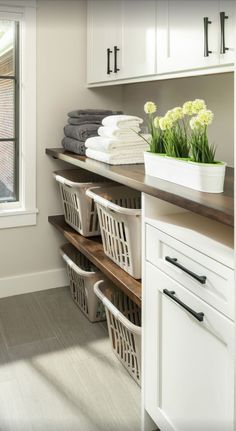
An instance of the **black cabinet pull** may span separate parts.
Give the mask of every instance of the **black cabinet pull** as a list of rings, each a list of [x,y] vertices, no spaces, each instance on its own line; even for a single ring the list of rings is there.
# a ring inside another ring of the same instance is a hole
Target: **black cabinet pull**
[[[188,306],[180,300],[175,296],[175,291],[170,291],[164,288],[163,293],[169,297],[187,311],[200,322],[202,322],[204,319],[204,313],[200,312],[197,312]]]
[[[225,20],[228,19],[228,16],[226,16],[225,12],[220,12],[220,18],[221,36],[221,45],[220,52],[221,54],[225,54],[227,50],[229,50],[230,49],[225,46]]]
[[[209,17],[204,17],[204,56],[207,57],[213,52],[208,49],[208,25],[212,23],[208,18]]]
[[[112,52],[112,50],[108,48],[107,49],[107,74],[110,75],[108,74],[112,73],[112,69],[110,69],[110,55]]]
[[[206,284],[207,277],[205,276],[200,276],[194,273],[183,266],[179,263],[178,262],[176,258],[172,258],[166,255],[165,260],[168,262],[182,270],[196,280],[200,283],[202,284]]]
[[[117,73],[119,71],[121,70],[117,67],[117,52],[121,50],[116,46],[114,46],[114,73]]]

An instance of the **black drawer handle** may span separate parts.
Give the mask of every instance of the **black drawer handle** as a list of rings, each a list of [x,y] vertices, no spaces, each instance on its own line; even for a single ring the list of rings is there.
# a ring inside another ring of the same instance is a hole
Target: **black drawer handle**
[[[117,73],[119,70],[120,72],[120,70],[117,65],[118,62],[117,57],[117,52],[121,50],[116,46],[114,46],[114,73]]]
[[[169,297],[187,311],[200,322],[202,322],[204,319],[204,313],[200,312],[197,312],[188,306],[180,300],[175,296],[175,291],[170,291],[164,288],[163,293]]]
[[[200,276],[194,273],[183,266],[179,263],[178,262],[176,258],[172,258],[168,256],[166,256],[165,259],[167,261],[173,265],[177,267],[182,270],[196,280],[200,283],[202,284],[206,284],[207,277],[205,276]]]
[[[221,47],[220,52],[221,54],[225,54],[227,50],[229,50],[230,49],[225,46],[225,20],[228,19],[228,16],[226,16],[225,12],[220,12],[220,17],[221,35]]]
[[[208,28],[209,24],[213,23],[207,18],[209,17],[204,17],[204,56],[207,57],[213,52],[209,50],[208,45]]]
[[[112,73],[112,69],[110,69],[110,55],[112,52],[112,50],[108,48],[107,49],[107,73],[108,75]]]

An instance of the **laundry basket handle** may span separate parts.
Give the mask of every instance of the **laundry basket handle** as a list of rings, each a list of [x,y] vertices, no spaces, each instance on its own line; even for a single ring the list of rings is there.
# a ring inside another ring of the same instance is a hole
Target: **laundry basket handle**
[[[132,332],[136,334],[141,335],[141,327],[138,326],[129,321],[112,303],[101,291],[99,288],[99,284],[103,284],[104,280],[100,280],[94,284],[94,291],[105,307],[107,307],[109,311],[113,314],[115,318],[121,322],[124,326]]]
[[[57,181],[64,185],[71,187],[78,187],[79,182],[74,182],[60,175],[54,174],[54,176],[56,180]]]
[[[111,202],[107,199],[104,198],[93,192],[93,190],[99,190],[100,187],[91,187],[93,188],[89,188],[86,192],[86,195],[93,199],[96,203],[100,204],[105,207],[111,209],[116,209],[117,206]]]
[[[93,187],[86,190],[86,195],[93,199],[95,203],[99,204],[107,209],[108,209],[117,213],[126,214],[136,215],[140,216],[141,210],[139,209],[134,209],[122,207],[100,196],[92,191],[100,188],[98,187]]]
[[[96,274],[97,273],[93,271],[87,272],[89,271],[85,271],[78,267],[68,255],[62,251],[61,254],[63,259],[68,265],[71,268],[79,275],[85,277],[91,277],[91,276]]]
[[[86,185],[91,185],[91,187],[94,183],[95,182],[91,180],[89,181],[85,181],[79,182],[79,180],[77,181],[72,181],[62,176],[55,173],[54,172],[54,176],[56,180],[56,181],[60,182],[60,183],[69,187],[79,188],[83,188]],[[106,184],[105,182],[97,181],[96,180],[96,184],[102,185]]]

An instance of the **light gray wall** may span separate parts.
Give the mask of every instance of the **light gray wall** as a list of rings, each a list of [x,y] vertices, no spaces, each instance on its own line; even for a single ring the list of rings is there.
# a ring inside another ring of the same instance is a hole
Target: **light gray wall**
[[[211,131],[211,135],[218,145],[218,157],[227,161],[232,165],[233,141],[233,78],[232,74],[171,80],[161,82],[143,83],[121,86],[108,87],[91,90],[86,89],[86,4],[85,0],[38,0],[37,5],[37,205],[39,209],[37,226],[0,230],[1,243],[0,252],[0,278],[20,275],[60,268],[62,264],[58,251],[58,246],[65,241],[47,221],[48,215],[60,213],[61,209],[58,188],[52,178],[52,171],[66,165],[53,160],[45,155],[45,147],[58,147],[61,140],[67,112],[78,107],[91,107],[121,109],[124,105],[125,112],[143,116],[143,105],[146,100],[155,100],[159,107],[159,113],[163,114],[169,108],[181,104],[187,99],[196,98],[205,98],[209,106],[215,113],[215,119]]]
[[[59,147],[63,129],[66,119],[66,113],[73,109],[91,107],[120,109],[122,105],[122,91],[120,87],[102,89],[94,91],[86,89],[85,79],[86,71],[86,2],[82,0],[38,0],[37,5],[37,205],[39,212],[36,226],[0,230],[1,245],[0,250],[0,278],[59,268],[63,266],[58,251],[58,245],[65,241],[62,237],[47,221],[48,215],[62,212],[61,211],[58,189],[52,178],[52,171],[64,166],[45,155],[45,147]]]
[[[181,105],[187,100],[191,100],[197,98],[204,98],[209,108],[213,111],[215,115],[213,124],[209,128],[209,135],[211,142],[216,144],[217,148],[217,159],[226,161],[229,165],[233,166],[233,127],[234,117],[233,96],[234,92],[233,73],[227,73],[223,74],[185,78],[145,83],[131,84],[124,85],[123,95],[124,107],[125,112],[130,114],[139,115],[144,118],[143,106],[146,100],[151,100],[157,103],[158,107],[158,115],[162,115],[170,108]]]

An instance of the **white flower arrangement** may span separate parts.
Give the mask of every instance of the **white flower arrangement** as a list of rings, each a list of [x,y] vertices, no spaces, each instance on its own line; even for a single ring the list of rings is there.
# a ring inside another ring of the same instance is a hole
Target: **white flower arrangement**
[[[151,101],[147,101],[144,106],[144,110],[148,117],[147,119],[148,129],[151,136],[150,142],[148,142],[150,146],[150,152],[157,153],[164,153],[163,139],[163,135],[162,131],[160,127],[160,117],[156,116],[157,117],[153,117],[157,110],[157,107],[155,103]],[[143,137],[142,135],[139,136]]]
[[[196,99],[193,101],[188,101],[183,104],[183,114],[191,116],[198,113],[202,110],[205,110],[206,108],[206,104],[204,100],[200,99]]]
[[[146,174],[164,180],[168,181],[203,192],[212,193],[221,193],[224,189],[224,183],[226,163],[222,161],[215,161],[215,146],[209,143],[208,138],[208,128],[212,123],[214,116],[213,112],[207,108],[205,101],[201,99],[197,99],[185,102],[182,107],[178,106],[172,109],[167,111],[163,117],[152,117],[154,107],[151,105],[145,106],[152,121],[152,127],[158,132],[161,137],[164,150],[160,155],[156,145],[150,146],[150,151],[144,153],[145,169]]]
[[[196,99],[192,102],[193,112],[195,114],[196,114],[203,110],[206,110],[206,104],[204,100],[200,99]]]
[[[157,111],[157,107],[155,103],[151,101],[149,101],[145,103],[144,108],[144,112],[147,114],[152,114],[156,112]]]
[[[214,163],[215,155],[215,146],[209,144],[207,133],[207,127],[212,123],[214,116],[213,112],[205,108],[199,111],[197,115],[191,118],[190,123],[190,127],[192,131],[190,136],[190,140],[191,156],[194,161],[202,163]]]
[[[167,111],[164,117],[160,119],[160,128],[164,133],[163,138],[165,151],[167,156],[174,157],[183,158],[187,158],[189,154],[189,148],[188,143],[186,126],[184,120],[184,112],[182,107],[176,107],[171,110]]]
[[[166,115],[165,117],[161,117],[159,120],[159,124],[162,131],[170,130],[172,128],[173,124],[173,123],[172,119],[167,117]]]
[[[167,156],[188,159],[196,162],[205,163],[214,163],[215,151],[215,147],[209,144],[207,134],[207,128],[212,123],[214,116],[213,112],[207,108],[205,101],[202,99],[196,99],[192,101],[186,101],[183,106],[179,106],[167,111],[163,117],[156,116],[154,119],[153,114],[157,111],[157,107],[155,103],[150,101],[145,103],[144,110],[148,116],[148,125],[151,136],[150,151],[154,153],[165,153]]]

